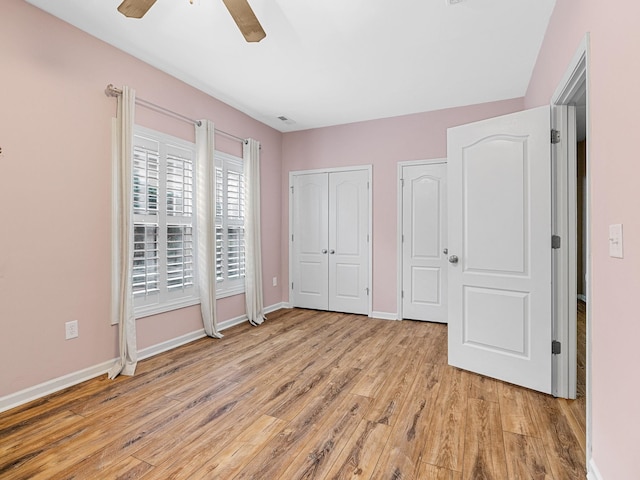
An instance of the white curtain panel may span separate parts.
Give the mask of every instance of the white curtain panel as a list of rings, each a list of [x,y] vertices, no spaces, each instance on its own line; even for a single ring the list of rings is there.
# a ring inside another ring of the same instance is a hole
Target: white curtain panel
[[[264,313],[262,279],[261,240],[260,213],[260,143],[253,139],[249,139],[244,142],[243,149],[245,188],[245,270],[246,274],[245,281],[246,314],[251,324],[255,326],[262,324],[265,319]]]
[[[196,126],[196,141],[197,155],[196,160],[197,194],[198,234],[197,242],[198,256],[197,269],[203,326],[207,335],[216,338],[222,338],[222,334],[218,331],[216,310],[215,231],[215,191],[214,124],[209,120],[202,120],[200,126]]]
[[[108,377],[112,379],[119,375],[134,375],[137,363],[136,323],[134,313],[132,283],[133,253],[132,177],[133,135],[135,108],[135,90],[123,85],[122,94],[118,98],[117,120],[119,143],[117,172],[118,190],[117,206],[119,225],[116,249],[119,260],[118,287],[114,295],[117,295],[119,334],[119,351],[120,357],[108,372]]]

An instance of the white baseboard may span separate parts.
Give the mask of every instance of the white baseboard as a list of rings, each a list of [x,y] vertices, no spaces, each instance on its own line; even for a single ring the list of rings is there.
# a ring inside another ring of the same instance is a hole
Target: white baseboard
[[[219,323],[218,328],[221,331],[248,321],[247,315],[242,315]],[[289,308],[291,307],[286,307],[284,302],[283,302],[263,308],[265,315],[277,310],[284,308]]]
[[[68,374],[25,389],[0,398],[0,413],[21,405],[104,374],[111,368],[116,359],[115,358],[96,365]],[[138,351],[138,359],[143,360],[202,338],[206,336],[204,328],[143,349]],[[219,330],[223,330],[247,321],[247,316],[244,315],[219,323]],[[265,315],[282,308],[287,308],[283,302],[265,308]]]
[[[223,331],[234,326],[241,324],[248,321],[248,319],[246,315],[242,315],[234,318],[223,321],[218,324],[218,329],[219,331]]]
[[[590,480],[604,480],[597,467],[594,462],[593,457],[589,462],[588,468],[587,479]]]
[[[285,308],[292,308],[285,302],[281,302],[264,308],[265,315],[266,314],[271,313],[271,312]]]
[[[106,373],[113,365],[115,358],[90,367],[59,377],[29,388],[8,395],[0,398],[0,413],[50,394]]]
[[[138,360],[140,361],[154,356],[192,342],[206,336],[204,329],[200,329],[200,330],[189,333],[143,349],[138,351]],[[115,358],[112,363],[116,360]]]
[[[371,316],[373,318],[387,320],[398,320],[397,315],[397,313],[381,312],[372,311]]]

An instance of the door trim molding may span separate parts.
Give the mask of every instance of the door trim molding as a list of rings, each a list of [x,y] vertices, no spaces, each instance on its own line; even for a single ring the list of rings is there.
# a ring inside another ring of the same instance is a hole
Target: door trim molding
[[[588,300],[586,311],[586,461],[590,468],[594,465],[592,455],[592,382],[591,378],[592,364],[592,353],[591,349],[592,339],[592,306],[593,293],[591,288],[592,282],[590,236],[591,238],[591,215],[590,174],[591,170],[590,147],[591,132],[590,125],[590,103],[589,99],[590,83],[589,75],[590,67],[590,35],[588,31],[583,38],[566,70],[551,99],[552,111],[556,110],[561,111],[561,106],[567,105],[584,93],[586,106],[586,195],[587,201],[585,205],[586,215],[585,227],[586,275],[586,296]],[[555,289],[558,296],[558,303],[566,305],[572,300],[567,296],[572,296],[574,302],[577,295],[575,281],[570,285],[556,285]],[[558,320],[557,330],[563,341],[575,341],[575,322]],[[558,220],[559,231],[566,231],[575,221],[559,215]],[[558,153],[558,159],[566,164],[569,153],[567,148],[559,148]],[[569,385],[556,383],[554,387],[560,393],[569,390]],[[569,368],[569,360],[558,362],[557,368]],[[559,266],[571,267],[568,258],[562,258]],[[566,179],[574,184],[565,187],[575,192],[575,184],[577,180],[573,178]],[[574,252],[566,249],[560,253],[566,257],[576,254],[574,245]],[[554,371],[555,379],[560,381],[563,376]],[[575,276],[575,272],[569,271],[565,274]],[[572,355],[576,354],[575,344]],[[570,332],[571,327],[574,331]]]
[[[403,308],[402,294],[403,286],[403,260],[402,237],[403,225],[402,221],[403,207],[403,193],[401,184],[403,171],[403,167],[408,166],[426,165],[443,164],[447,165],[447,157],[442,158],[407,161],[399,161],[397,166],[397,241],[396,249],[397,251],[397,278],[396,282],[397,288],[397,313],[396,320],[402,320],[404,315]]]
[[[552,276],[553,290],[553,325],[554,339],[560,342],[562,346],[561,353],[552,356],[552,392],[554,396],[574,399],[576,395],[577,361],[577,310],[576,255],[577,248],[576,227],[577,161],[576,109],[573,105],[555,104],[552,107],[552,128],[561,132],[561,142],[552,146],[552,210],[553,234],[561,237],[561,248],[553,250],[552,258],[553,266]]]
[[[368,286],[369,290],[368,301],[368,316],[372,318],[373,293],[372,282],[373,262],[373,237],[372,233],[373,219],[373,195],[372,197],[373,185],[372,179],[373,166],[369,164],[349,167],[339,167],[303,170],[289,171],[289,181],[287,189],[287,193],[289,201],[288,214],[288,283],[287,288],[288,292],[286,304],[293,307],[293,303],[291,284],[293,276],[293,249],[291,240],[293,233],[293,196],[292,189],[295,176],[309,174],[340,172],[353,171],[366,171],[368,175],[368,236],[369,240],[368,245]]]

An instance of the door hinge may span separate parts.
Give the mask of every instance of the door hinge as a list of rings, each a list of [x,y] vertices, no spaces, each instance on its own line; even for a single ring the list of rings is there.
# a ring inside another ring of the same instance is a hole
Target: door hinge
[[[552,239],[551,243],[552,249],[559,249],[561,246],[561,237],[557,235],[552,235]]]
[[[552,342],[552,354],[557,355],[557,354],[561,354],[561,342],[555,340],[553,341]]]
[[[369,243],[370,239],[370,237],[368,233],[367,235],[367,243]]]
[[[405,239],[405,237],[403,233],[401,237],[401,242],[404,243]]]
[[[367,182],[367,189],[368,191],[370,187],[370,183],[368,180]]]
[[[291,286],[292,291],[294,288],[294,284],[292,281]]]
[[[367,287],[365,288],[367,296],[369,296],[369,288]]]
[[[560,143],[560,139],[561,139],[559,131],[555,129],[551,129],[551,133],[550,138],[552,144],[556,144]]]
[[[291,191],[292,196],[294,192],[294,186],[292,186],[290,187]]]
[[[401,187],[405,188],[404,187],[404,179],[402,178],[400,179],[401,183]]]
[[[294,234],[292,234],[291,236],[291,240],[293,243],[294,239]]]
[[[402,289],[401,294],[401,298],[404,298],[404,292]]]

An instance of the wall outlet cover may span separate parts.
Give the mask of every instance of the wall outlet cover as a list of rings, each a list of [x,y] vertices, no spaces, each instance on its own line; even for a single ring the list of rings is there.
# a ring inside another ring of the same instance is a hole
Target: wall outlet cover
[[[65,323],[65,339],[70,339],[78,337],[78,322],[77,320],[73,320]]]

